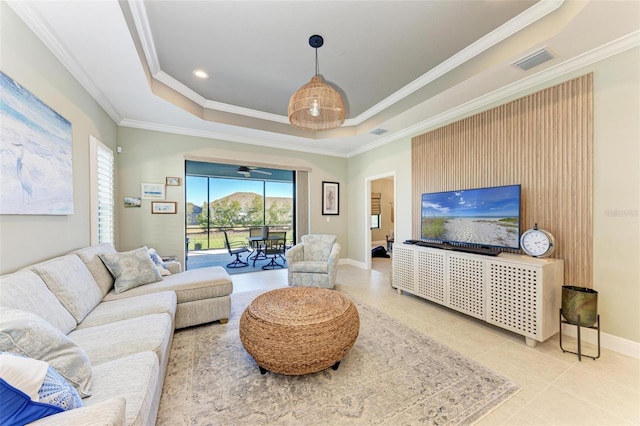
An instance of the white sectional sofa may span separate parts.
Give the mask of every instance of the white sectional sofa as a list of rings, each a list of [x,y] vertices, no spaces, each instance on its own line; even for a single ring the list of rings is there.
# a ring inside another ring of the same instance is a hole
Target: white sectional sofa
[[[113,276],[101,258],[101,254],[120,256],[111,245],[100,245],[82,249],[61,257],[36,264],[0,278],[0,352],[8,352],[46,361],[77,390],[85,406],[46,417],[33,423],[47,425],[53,424],[152,425],[156,420],[174,329],[216,321],[224,323],[229,319],[232,280],[222,267],[212,267],[180,272],[178,263],[168,265],[175,272],[157,281],[116,293]]]

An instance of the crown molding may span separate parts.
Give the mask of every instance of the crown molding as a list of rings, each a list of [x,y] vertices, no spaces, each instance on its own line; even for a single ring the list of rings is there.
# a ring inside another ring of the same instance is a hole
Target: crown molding
[[[161,70],[152,76],[156,79],[194,102],[204,108],[241,115],[285,124],[289,124],[288,117],[247,108],[232,105],[220,102],[208,100],[182,83],[175,79],[165,72]]]
[[[340,155],[333,151],[295,146],[263,139],[238,136],[221,133],[202,131],[153,123],[130,120],[123,120],[119,125],[129,127],[162,132],[194,136],[269,147],[346,158],[353,157],[400,139],[414,136],[436,128],[444,124],[505,100],[513,96],[530,90],[534,87],[635,47],[640,46],[640,31],[636,31],[572,59],[548,68],[530,76],[472,100],[397,132],[391,133],[373,142],[363,146],[344,155]]]
[[[70,55],[65,47],[61,44],[33,6],[33,2],[12,0],[6,2],[62,64],[89,94],[116,123],[122,120],[121,116],[101,90],[94,84],[92,80],[77,63],[75,59]]]
[[[345,154],[336,153],[335,150],[302,147],[281,141],[275,141],[263,138],[238,136],[217,132],[202,131],[135,120],[123,119],[118,112],[57,39],[31,2],[17,1],[10,0],[6,2],[83,87],[118,125],[128,127],[223,140],[239,143],[250,144],[330,156],[349,158],[371,150],[405,137],[411,137],[432,129],[496,103],[503,102],[508,98],[531,89],[536,86],[599,61],[623,52],[629,49],[640,46],[640,31],[634,32],[569,60],[553,66],[482,96],[448,110],[400,131],[388,134],[366,145]],[[271,121],[288,122],[286,117],[272,114]],[[559,7],[562,1],[543,1],[545,5]],[[357,125],[356,119],[347,119],[344,125]],[[263,116],[264,112],[257,111],[254,117],[268,119]],[[229,109],[220,109],[227,112],[234,112],[235,106],[228,106]],[[215,105],[221,108],[226,108],[228,104]],[[517,31],[514,26],[510,31]]]
[[[379,113],[418,90],[480,54],[519,31],[523,29],[552,12],[563,4],[565,0],[543,0],[522,13],[476,41],[396,92],[354,118],[354,124],[359,124]]]
[[[356,117],[345,120],[343,127],[359,125],[430,83],[502,41],[552,12],[563,4],[565,0],[542,0],[493,31],[484,36],[383,100],[374,105]],[[168,74],[161,70],[153,40],[144,2],[138,1],[129,1],[136,26],[151,73],[155,78],[194,102],[205,108],[281,123],[289,123],[288,117],[206,99]]]
[[[207,108],[230,113],[239,114],[245,116],[281,123],[286,124],[290,124],[288,117],[277,114],[252,109],[215,101],[207,100],[204,105]]]
[[[160,65],[156,49],[145,6],[143,1],[128,1],[130,9],[138,34],[149,69],[150,74],[154,76],[161,71]]]
[[[159,70],[152,75],[152,77],[186,97],[190,100],[203,107],[207,101],[206,99],[182,83],[172,77],[168,74],[161,70]]]
[[[282,141],[275,141],[254,137],[242,136],[203,130],[197,130],[188,128],[128,119],[125,119],[118,123],[118,126],[127,127],[153,131],[212,139],[236,143],[254,145],[300,152],[346,158],[349,156],[345,154],[337,154],[334,150],[326,149],[320,149],[316,147],[312,147],[289,144]]]
[[[539,85],[552,80],[633,48],[640,46],[640,31],[636,31],[627,35],[561,63],[503,87],[465,103],[397,132],[387,135],[380,139],[350,152],[348,157],[358,155],[402,138],[414,136],[439,127],[450,121],[458,119],[494,104],[504,101],[510,97],[527,91]]]
[[[145,5],[143,1],[129,1],[129,3],[134,21],[152,77],[204,108],[240,115],[270,121],[287,124],[289,123],[288,117],[280,115],[238,106],[211,100],[205,98],[161,69]]]

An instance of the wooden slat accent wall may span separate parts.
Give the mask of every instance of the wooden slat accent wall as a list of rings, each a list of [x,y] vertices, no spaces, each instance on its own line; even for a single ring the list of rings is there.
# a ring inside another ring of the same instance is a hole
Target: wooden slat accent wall
[[[535,222],[555,236],[557,246],[553,257],[565,259],[565,284],[592,287],[592,280],[593,126],[593,75],[588,74],[421,135],[412,139],[412,181],[413,219],[412,230],[414,238],[420,237],[420,201],[422,193],[516,184],[521,184],[521,232],[533,226]]]

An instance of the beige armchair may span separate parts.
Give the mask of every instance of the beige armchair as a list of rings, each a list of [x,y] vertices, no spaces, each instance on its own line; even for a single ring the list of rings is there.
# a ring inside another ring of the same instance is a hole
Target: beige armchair
[[[288,266],[288,284],[291,286],[310,286],[328,288],[334,288],[336,279],[338,262],[341,246],[336,241],[336,235],[310,234],[302,237],[302,242],[292,247],[286,251],[286,259]]]

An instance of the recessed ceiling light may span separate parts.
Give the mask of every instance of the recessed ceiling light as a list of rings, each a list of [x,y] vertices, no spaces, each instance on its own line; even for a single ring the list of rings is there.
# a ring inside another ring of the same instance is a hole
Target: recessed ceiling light
[[[205,79],[209,77],[208,73],[200,69],[197,69],[193,71],[193,74],[197,77],[203,79]]]

